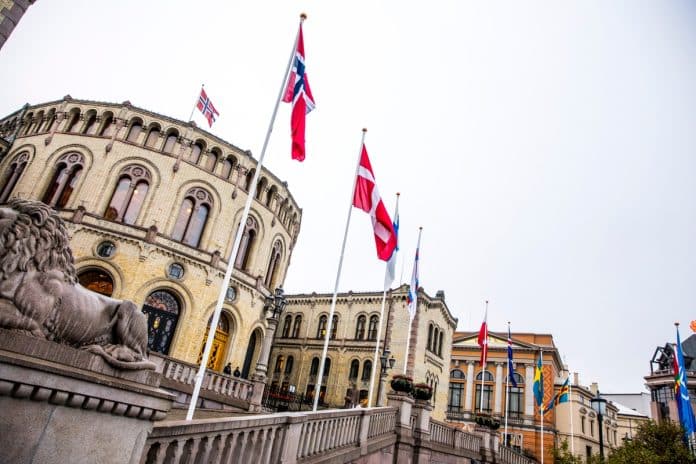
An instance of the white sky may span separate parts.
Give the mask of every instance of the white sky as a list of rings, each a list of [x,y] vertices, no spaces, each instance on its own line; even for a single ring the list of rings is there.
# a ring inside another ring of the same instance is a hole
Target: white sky
[[[551,332],[570,369],[581,373],[581,383],[599,382],[603,392],[640,391],[654,347],[675,338],[673,322],[682,322],[682,339],[690,335],[689,321],[695,318],[696,157],[696,5],[686,1],[475,2],[471,1],[295,1],[239,2],[42,0],[32,5],[0,53],[0,115],[13,112],[26,102],[34,104],[64,97],[119,102],[129,99],[134,105],[186,120],[202,83],[222,115],[211,132],[258,155],[293,42],[300,11],[310,15],[304,27],[308,75],[318,108],[307,117],[308,160],[302,164],[289,160],[289,104],[280,108],[265,165],[288,183],[303,212],[303,224],[285,286],[288,292],[332,292],[362,128],[369,128],[366,141],[381,193],[391,213],[396,191],[402,192],[400,205],[403,281],[409,282],[418,227],[423,225],[420,282],[431,296],[441,288],[461,330],[478,330],[488,298],[490,330],[503,331],[510,320],[514,331]],[[354,210],[340,290],[379,290],[385,266],[376,259],[369,216]]]

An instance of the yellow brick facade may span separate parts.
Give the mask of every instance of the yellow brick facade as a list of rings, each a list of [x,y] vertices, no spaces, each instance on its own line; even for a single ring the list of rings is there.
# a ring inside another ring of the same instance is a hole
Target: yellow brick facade
[[[348,389],[355,389],[366,398],[369,387],[369,378],[362,380],[366,360],[372,363],[376,342],[371,336],[370,319],[379,317],[383,292],[348,292],[337,295],[335,314],[338,322],[335,337],[330,340],[327,356],[330,360],[329,374],[321,384],[326,387],[324,400],[330,407],[344,407]],[[332,294],[288,295],[288,306],[278,325],[269,364],[269,382],[279,387],[294,388],[300,395],[313,390],[318,374],[311,374],[313,358],[321,358],[324,340],[320,325],[321,316],[329,316]],[[434,388],[434,418],[444,420],[446,411],[448,370],[452,338],[457,322],[452,316],[444,300],[444,293],[438,292],[437,297],[430,297],[421,289],[418,294],[417,311],[412,323],[407,373],[417,382],[429,383]],[[406,338],[409,333],[409,314],[406,300],[408,287],[404,286],[388,291],[385,304],[384,321],[380,335],[379,356],[385,345],[395,360],[394,368],[389,370],[380,396],[383,400],[393,374],[403,374],[406,357]],[[377,360],[373,399],[373,405],[377,403],[379,384],[380,364]],[[358,365],[357,375],[351,378],[351,365],[356,360]],[[363,316],[366,322],[362,333],[358,327],[358,319]],[[298,333],[292,333],[298,316],[302,321]],[[286,373],[288,358],[293,357],[292,368]],[[436,328],[438,335],[437,347],[433,335]]]
[[[60,164],[74,156],[83,168],[71,184],[72,190],[64,206],[56,208],[67,223],[78,274],[91,270],[106,273],[113,281],[113,297],[131,300],[141,306],[153,291],[164,290],[175,296],[180,306],[179,316],[167,354],[189,362],[197,362],[207,325],[216,304],[238,224],[256,163],[250,153],[187,123],[135,107],[128,103],[114,104],[66,99],[26,108],[0,120],[0,136],[12,143],[0,162],[0,202],[13,197],[42,200],[53,183]],[[234,271],[230,285],[235,291],[234,298],[225,301],[223,314],[228,324],[227,343],[219,347],[218,367],[227,362],[244,367],[248,346],[254,338],[253,354],[247,364],[249,374],[253,374],[267,324],[263,312],[264,296],[283,283],[300,226],[301,212],[284,183],[270,172],[263,169],[250,213],[255,228],[246,263]],[[148,187],[137,216],[131,222],[107,219],[110,202],[124,172],[135,166],[147,174]],[[206,197],[209,212],[199,243],[195,246],[173,238],[176,222],[186,197],[197,198],[199,194]],[[99,256],[98,247],[106,240],[116,246],[112,256]],[[169,266],[175,263],[183,268],[183,277],[169,275]],[[140,135],[128,140],[133,124],[142,124]],[[202,148],[199,160],[191,159],[194,143]],[[154,127],[159,133],[149,134]]]

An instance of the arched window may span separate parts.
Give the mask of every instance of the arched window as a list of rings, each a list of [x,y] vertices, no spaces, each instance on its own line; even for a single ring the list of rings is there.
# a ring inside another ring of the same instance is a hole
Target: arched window
[[[150,294],[146,299],[142,309],[148,318],[148,348],[152,351],[168,354],[170,346],[178,321],[181,308],[178,298],[172,293],[166,290],[157,290]]]
[[[328,377],[330,372],[331,364],[331,359],[327,357],[325,360],[324,365],[323,377]]]
[[[442,357],[443,338],[443,331],[440,331],[439,336],[438,347],[437,352],[438,356]]]
[[[52,180],[43,196],[42,201],[48,205],[57,209],[64,208],[68,202],[83,169],[84,163],[84,158],[81,154],[75,153],[68,153],[59,158],[56,165],[56,170],[52,178]]]
[[[22,152],[14,157],[11,164],[7,169],[2,183],[0,189],[0,203],[4,203],[9,199],[12,192],[28,163],[29,157],[28,152]]]
[[[428,335],[426,348],[427,350],[431,350],[432,349],[433,335],[434,327],[432,323],[431,322],[428,326]]]
[[[257,187],[255,194],[255,199],[260,200],[263,192],[266,189],[267,181],[265,177],[258,182]]]
[[[244,189],[247,193],[250,189],[255,172],[255,170],[250,168],[247,172],[245,180]]]
[[[142,130],[142,121],[136,119],[131,122],[126,140],[127,141],[133,143],[137,143],[138,138]]]
[[[358,317],[356,326],[355,339],[358,340],[363,340],[365,336],[366,316],[362,315]]]
[[[172,234],[172,239],[196,247],[200,244],[200,241],[206,225],[212,203],[212,197],[206,190],[199,188],[192,188],[187,193],[181,206]]]
[[[203,148],[203,143],[201,141],[197,141],[192,145],[190,155],[189,153],[188,159],[191,163],[196,164],[198,163],[202,152],[204,147]]]
[[[368,330],[368,340],[369,340],[373,341],[377,339],[377,331],[378,327],[379,317],[375,315],[374,315],[370,317],[370,318]]]
[[[242,270],[248,270],[250,261],[251,252],[253,249],[258,231],[258,226],[255,219],[248,215],[244,232],[241,241],[238,253],[235,262],[235,267]]]
[[[51,109],[48,114],[46,121],[45,127],[43,128],[43,132],[46,132],[50,131],[53,126],[55,119],[55,109]]]
[[[339,320],[338,315],[334,315],[332,319],[331,335],[330,338],[332,339],[336,339],[338,323]]]
[[[316,338],[318,339],[323,338],[326,334],[327,317],[326,315],[322,315],[319,319],[319,323],[318,324]]]
[[[299,338],[300,331],[302,322],[302,316],[298,314],[295,318],[292,333],[292,338]]]
[[[213,148],[206,156],[205,169],[213,173],[216,164],[221,155],[221,154],[217,148]]]
[[[455,369],[451,371],[450,375],[451,379],[462,380],[466,379],[465,378],[465,374],[459,369]]]
[[[355,358],[351,363],[349,373],[349,381],[353,381],[357,380],[359,369],[359,361]]]
[[[88,135],[95,135],[98,128],[98,125],[96,113],[97,112],[91,111],[86,114],[86,122],[83,129],[82,133]]]
[[[292,323],[292,315],[286,315],[284,322],[281,338],[288,338],[289,336]]]
[[[265,284],[267,288],[276,288],[277,275],[279,267],[281,256],[281,252],[282,246],[280,241],[276,241],[271,251],[271,255],[265,279]]]
[[[462,396],[465,384],[458,382],[450,382],[449,386],[448,403],[448,413],[460,413],[462,406]]]
[[[176,130],[170,130],[167,136],[162,150],[164,153],[171,154],[174,152],[175,145],[178,139],[178,134]]]
[[[158,125],[153,125],[149,130],[145,142],[145,146],[149,148],[156,148],[158,142],[160,137],[160,129]]]
[[[509,391],[508,412],[510,416],[520,418],[524,413],[524,377],[518,373],[514,372],[512,374],[517,386],[513,386],[511,382],[508,389]]]
[[[234,166],[233,158],[229,157],[224,160],[222,164],[221,177],[225,179],[229,179],[232,172],[232,170]]]
[[[271,186],[267,193],[266,200],[265,205],[270,208],[274,197],[277,195],[277,188],[274,184],[273,186]]]
[[[113,135],[114,129],[114,119],[112,113],[105,113],[102,118],[103,118],[101,129],[98,135],[105,137],[109,137]]]
[[[318,375],[319,363],[320,361],[318,357],[314,357],[312,360],[309,373],[310,376],[314,376]]]
[[[29,135],[34,123],[34,116],[32,112],[28,113],[23,123],[24,124],[23,135]]]
[[[476,385],[475,408],[481,408],[484,412],[491,413],[491,399],[494,379],[492,374],[488,371],[478,372],[476,379]],[[480,384],[483,376],[483,386]],[[482,395],[483,390],[483,397]]]
[[[90,290],[110,297],[113,293],[113,279],[106,271],[96,268],[92,268],[87,270],[83,271],[78,274],[78,282],[84,287]]]
[[[293,356],[288,356],[285,367],[285,372],[284,370],[285,375],[290,375],[292,372],[293,367],[294,363],[294,359]]]
[[[283,355],[279,355],[276,359],[275,367],[274,369],[274,373],[280,373],[282,369],[283,365],[284,357]]]
[[[371,376],[372,370],[372,361],[368,360],[365,360],[363,366],[362,374],[361,379],[363,381],[369,381]]]
[[[76,109],[72,111],[71,111],[68,122],[65,129],[65,132],[77,132],[78,128],[78,124],[80,119],[80,111]]]
[[[131,165],[122,169],[119,175],[119,180],[112,194],[112,196],[104,215],[106,219],[119,222],[123,222],[127,224],[134,224],[137,219],[145,198],[148,192],[151,179],[151,175],[149,171],[141,166],[135,165]]]

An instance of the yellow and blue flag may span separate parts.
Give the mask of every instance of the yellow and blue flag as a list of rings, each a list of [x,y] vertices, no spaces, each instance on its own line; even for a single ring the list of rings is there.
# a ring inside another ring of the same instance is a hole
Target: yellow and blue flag
[[[677,340],[676,351],[673,358],[675,379],[675,397],[677,404],[680,422],[684,429],[688,441],[696,429],[696,422],[690,400],[686,382],[686,374],[685,363],[681,345],[679,332],[677,327]]]
[[[540,353],[535,371],[534,378],[533,391],[537,406],[541,406],[543,402],[543,388],[544,379],[543,381],[542,362],[541,355]]]

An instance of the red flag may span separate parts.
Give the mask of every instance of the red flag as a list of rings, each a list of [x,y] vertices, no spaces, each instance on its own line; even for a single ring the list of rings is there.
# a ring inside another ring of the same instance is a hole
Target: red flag
[[[483,367],[487,361],[488,343],[487,315],[487,310],[485,315],[484,320],[481,326],[478,337],[478,343],[481,348],[481,355],[480,362]]]
[[[202,88],[200,93],[199,100],[196,106],[203,114],[206,118],[209,124],[209,127],[212,127],[212,123],[215,121],[217,116],[219,116],[219,112],[215,108],[211,101],[208,97],[204,89]]]
[[[392,254],[397,242],[397,238],[392,221],[382,201],[377,188],[373,171],[368,156],[365,145],[363,144],[354,194],[353,205],[369,214],[371,218],[373,226],[376,246],[379,259],[388,261]]]
[[[313,110],[315,106],[314,100],[312,95],[305,70],[305,60],[302,29],[302,24],[300,24],[296,50],[292,68],[288,77],[287,84],[283,101],[293,103],[291,119],[292,151],[292,159],[303,161],[305,158],[305,118],[306,114]]]

